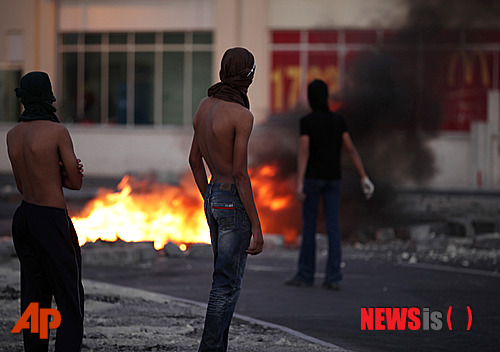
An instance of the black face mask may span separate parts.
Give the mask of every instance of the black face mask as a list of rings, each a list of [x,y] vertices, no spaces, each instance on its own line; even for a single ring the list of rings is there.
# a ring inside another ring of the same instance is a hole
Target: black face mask
[[[16,95],[20,101],[24,106],[25,110],[18,119],[19,122],[24,121],[43,120],[47,120],[59,123],[60,122],[55,113],[58,110],[51,104],[56,101],[56,100],[53,94],[50,80],[48,75],[43,72],[31,72],[22,77],[20,84],[20,88],[15,88]]]
[[[329,111],[328,102],[328,88],[325,82],[319,80],[315,80],[309,84],[308,89],[308,97],[310,106],[314,112],[322,112]]]
[[[253,55],[246,48],[236,47],[227,50],[223,56],[219,76],[221,81],[215,84],[208,89],[208,95],[226,101],[238,103],[249,109],[249,100],[247,94],[248,88],[252,82],[255,70],[255,64]]]

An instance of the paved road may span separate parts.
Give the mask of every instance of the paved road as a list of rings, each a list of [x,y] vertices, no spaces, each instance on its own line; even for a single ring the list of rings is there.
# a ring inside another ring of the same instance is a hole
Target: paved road
[[[237,309],[238,313],[285,326],[345,348],[360,351],[500,351],[500,277],[477,271],[468,272],[460,269],[443,270],[433,266],[407,266],[388,263],[366,256],[363,252],[349,247],[344,251],[345,275],[340,292],[327,291],[320,288],[321,274],[317,278],[316,286],[312,288],[292,288],[284,286],[282,282],[293,275],[298,250],[275,248],[249,259],[242,290]],[[84,267],[84,277],[148,290],[203,302],[207,301],[211,280],[211,258],[178,258],[162,257],[150,268]],[[416,307],[442,312],[443,330],[393,331],[361,331],[360,326],[360,307]],[[451,316],[454,330],[449,332],[446,322],[446,314],[449,306],[453,307]],[[473,318],[471,330],[467,331],[467,306],[471,307]],[[324,256],[320,255],[318,260],[319,268],[323,268]]]
[[[321,275],[317,278],[317,286],[305,289],[285,287],[282,283],[294,274],[298,250],[275,248],[249,259],[242,290],[237,309],[238,313],[285,326],[334,344],[360,352],[405,351],[500,351],[500,277],[477,271],[469,271],[422,265],[405,266],[385,262],[356,249],[348,248],[344,249],[345,275],[341,290],[337,293],[320,289]],[[162,257],[151,267],[84,267],[84,276],[88,278],[147,290],[202,302],[207,301],[211,280],[212,261],[210,257],[188,257],[180,258]],[[446,322],[446,311],[453,305],[452,319],[454,330],[449,332],[445,323],[440,331],[361,331],[360,307],[416,307],[442,312],[442,322]],[[11,216],[18,203],[18,198],[5,195],[0,203],[0,236],[9,234]],[[472,329],[467,332],[467,306],[471,307],[473,315]],[[318,267],[322,270],[325,260],[324,255],[318,257]],[[93,193],[89,191],[84,197],[90,197]]]

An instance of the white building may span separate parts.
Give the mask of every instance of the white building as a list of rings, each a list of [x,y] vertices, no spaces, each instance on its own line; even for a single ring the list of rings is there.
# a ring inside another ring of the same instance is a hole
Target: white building
[[[188,169],[187,160],[192,134],[191,121],[199,100],[205,96],[207,87],[217,81],[220,59],[227,47],[244,46],[255,54],[257,69],[255,78],[249,92],[251,107],[258,124],[272,114],[284,113],[305,99],[305,88],[309,80],[320,77],[326,80],[333,93],[344,90],[346,74],[353,56],[364,51],[391,45],[391,35],[408,26],[415,11],[415,2],[404,0],[110,0],[19,0],[2,2],[0,17],[0,130],[3,136],[15,123],[20,109],[13,92],[23,73],[35,70],[46,71],[51,77],[57,99],[58,115],[70,130],[78,157],[84,161],[87,176],[116,178],[130,172],[138,173],[154,171],[164,180],[176,177]],[[414,65],[416,81],[440,72],[444,76],[428,86],[437,91],[444,112],[444,118],[440,133],[427,142],[435,157],[436,174],[425,186],[436,188],[500,188],[500,98],[499,87],[500,57],[500,26],[483,18],[464,27],[449,23],[431,40],[420,34],[412,47],[408,60]],[[11,172],[4,142],[0,146],[0,173]],[[442,65],[441,71],[428,70],[429,62],[438,60]]]

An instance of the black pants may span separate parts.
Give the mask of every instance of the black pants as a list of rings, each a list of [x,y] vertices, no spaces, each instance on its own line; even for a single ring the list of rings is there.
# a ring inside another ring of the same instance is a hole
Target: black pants
[[[29,304],[38,301],[40,308],[50,308],[53,295],[61,316],[61,324],[57,331],[55,347],[55,352],[75,352],[80,351],[83,335],[84,301],[84,294],[81,279],[81,253],[76,232],[66,209],[57,208],[34,205],[23,201],[16,211],[13,219],[12,234],[16,252],[21,264],[21,314],[25,311]],[[43,340],[39,338],[39,334],[32,334],[26,328],[23,332],[25,352],[48,352],[48,339]]]

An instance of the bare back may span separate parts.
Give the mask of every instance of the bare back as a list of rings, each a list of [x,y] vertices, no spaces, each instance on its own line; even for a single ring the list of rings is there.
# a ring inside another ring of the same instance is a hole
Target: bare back
[[[246,149],[253,122],[253,115],[245,108],[238,104],[225,101],[210,97],[204,99],[200,104],[194,118],[194,122],[195,137],[201,153],[209,168],[212,176],[211,182],[235,182],[234,177],[235,169],[241,166],[246,170]],[[239,145],[243,146],[245,150],[240,153],[238,147]],[[245,165],[238,165],[243,162]]]
[[[20,122],[8,132],[7,137],[8,152],[17,186],[25,201],[33,204],[63,208],[67,208],[62,187],[77,189],[81,188],[82,177],[78,170],[78,162],[74,153],[71,138],[66,128],[62,124],[44,120],[37,120],[28,122]]]

